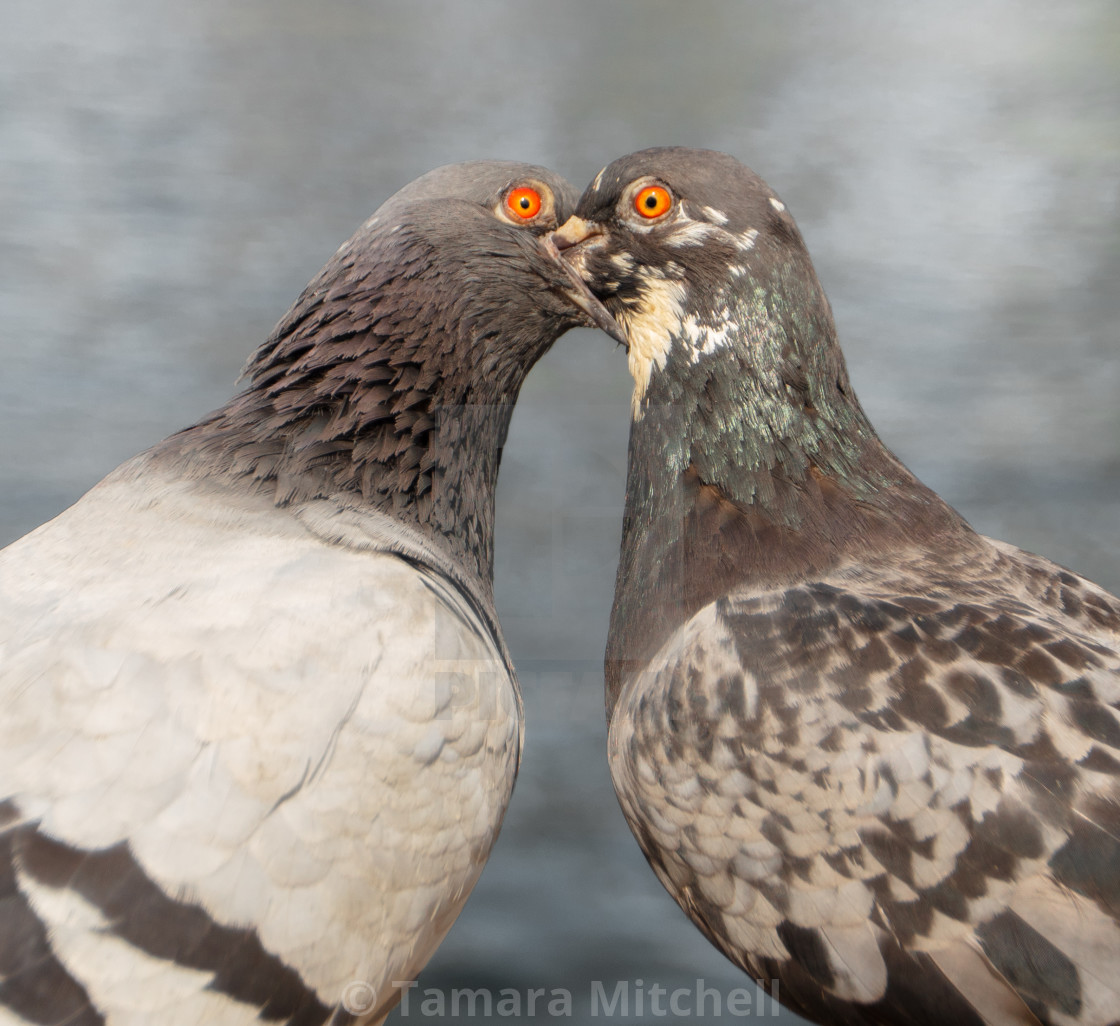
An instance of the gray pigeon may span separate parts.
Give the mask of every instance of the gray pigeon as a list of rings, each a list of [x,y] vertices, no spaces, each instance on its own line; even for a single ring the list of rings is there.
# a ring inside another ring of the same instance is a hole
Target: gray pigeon
[[[543,167],[480,161],[434,170],[393,196],[333,257],[247,364],[248,388],[210,416],[124,464],[58,517],[0,552],[0,1023],[131,1026],[380,1023],[399,998],[397,983],[415,979],[458,915],[495,841],[517,772],[522,736],[521,696],[495,614],[492,590],[494,496],[500,453],[520,386],[533,363],[572,325],[611,320],[561,263],[545,234],[570,213],[575,191]]]
[[[775,990],[781,1001],[816,1022],[918,1026],[1103,1025],[1120,1020],[1120,600],[1047,560],[977,534],[882,445],[852,391],[829,307],[797,227],[781,200],[752,172],[723,153],[659,148],[625,157],[603,169],[555,240],[626,331],[634,388],[624,535],[607,654],[610,768],[624,814],[658,877],[703,933],[734,962]]]

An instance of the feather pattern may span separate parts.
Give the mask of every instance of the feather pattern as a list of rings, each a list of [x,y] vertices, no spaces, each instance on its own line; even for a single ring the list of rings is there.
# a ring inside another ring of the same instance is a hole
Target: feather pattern
[[[799,587],[758,593],[741,588],[696,613],[622,690],[610,730],[610,766],[624,810],[659,877],[725,951],[757,978],[781,976],[792,959],[808,979],[793,978],[781,991],[819,1020],[843,1019],[839,1002],[866,1004],[866,1022],[893,1022],[912,1012],[891,989],[888,966],[910,978],[941,975],[939,956],[977,960],[981,953],[1042,1023],[1109,1022],[1120,993],[1108,969],[1119,947],[1117,872],[1120,848],[1120,602],[1079,577],[982,538],[976,551],[933,564],[925,553],[847,567]]]
[[[563,228],[569,260],[629,331],[661,332],[661,361],[636,376],[622,552],[607,657],[610,768],[623,812],[656,875],[706,936],[755,979],[780,980],[780,999],[817,1023],[938,1026],[1103,1026],[1118,1021],[1120,986],[1111,970],[1120,952],[1120,599],[1047,560],[977,534],[884,448],[852,393],[826,300],[789,212],[758,177],[724,154],[665,148],[634,154],[608,167],[580,201],[576,220]],[[670,190],[674,203],[658,224],[639,224],[630,198],[652,180]],[[667,276],[676,279],[680,300],[670,313],[657,299]]]
[[[222,1019],[217,994],[260,1005],[265,1017],[322,1022],[353,980],[387,992],[392,981],[410,979],[435,949],[480,872],[512,789],[520,743],[519,698],[501,647],[456,586],[436,590],[396,554],[359,551],[324,540],[259,499],[234,500],[220,488],[158,476],[136,464],[102,483],[61,517],[6,549],[0,562],[0,657],[5,715],[0,723],[0,772],[13,814],[4,831],[16,887],[50,934],[55,957],[99,1009],[119,1007],[146,975],[160,1003],[135,1009],[169,1022],[251,1021],[259,1007]],[[124,557],[130,564],[126,580],[104,571]],[[132,944],[134,967],[116,953]]]

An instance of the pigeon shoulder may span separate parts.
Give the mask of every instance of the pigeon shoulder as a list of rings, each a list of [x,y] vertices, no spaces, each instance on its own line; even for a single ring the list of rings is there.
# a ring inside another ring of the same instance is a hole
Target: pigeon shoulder
[[[1011,545],[982,541],[963,559],[923,551],[841,568],[823,579],[766,591],[734,590],[687,620],[642,671],[625,681],[610,729],[610,769],[627,818],[656,873],[716,945],[755,976],[783,975],[783,995],[809,1015],[836,1015],[846,1003],[905,1011],[904,982],[963,1021],[1034,1022],[1033,1014],[1074,1022],[1105,1022],[1118,994],[1108,966],[1120,944],[1120,904],[1111,867],[1120,859],[1120,641],[1115,628],[1117,600],[1086,580]]]
[[[485,616],[485,602],[409,547],[410,540],[382,523],[380,543],[349,544],[323,529],[324,518],[281,511],[262,498],[211,482],[182,480],[142,461],[126,464],[64,513],[0,553],[0,799],[5,799],[9,822],[1,829],[20,894],[47,930],[58,962],[103,1007],[130,1007],[130,1002],[186,1002],[183,1021],[242,1022],[253,972],[233,973],[226,995],[214,976],[233,955],[216,942],[209,960],[168,954],[170,923],[187,908],[219,930],[244,930],[327,1007],[337,1002],[348,982],[367,981],[380,990],[422,967],[452,922],[483,866],[511,792],[521,745],[520,697],[502,643]],[[116,891],[59,883],[50,866],[125,850],[133,863],[102,867],[103,874],[124,873]],[[129,978],[151,979],[151,993],[125,994]],[[145,902],[154,902],[166,921],[140,915]],[[122,978],[105,980],[97,967],[113,963]]]

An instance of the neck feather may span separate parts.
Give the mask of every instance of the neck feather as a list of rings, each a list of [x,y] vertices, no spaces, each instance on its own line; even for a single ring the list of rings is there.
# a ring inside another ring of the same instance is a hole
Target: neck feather
[[[402,521],[442,546],[460,564],[475,572],[488,593],[492,590],[494,499],[501,452],[517,395],[529,366],[559,333],[526,317],[518,328],[526,333],[523,359],[492,359],[482,374],[475,364],[479,335],[493,319],[493,311],[472,309],[472,290],[449,288],[446,280],[424,289],[421,257],[356,268],[344,250],[308,289],[247,366],[248,388],[202,422],[168,439],[155,454],[180,462],[188,475],[223,477],[271,494],[278,507],[326,497],[345,507],[373,509]],[[409,276],[398,280],[394,266],[404,264]]]
[[[842,563],[891,549],[971,533],[959,516],[919,481],[881,443],[851,389],[826,300],[812,278],[812,292],[789,301],[790,290],[762,287],[719,308],[733,316],[694,315],[669,347],[662,372],[654,368],[632,423],[624,532],[608,656],[608,696],[616,695],[626,667],[647,660],[680,624],[704,606],[739,586],[762,591],[825,574]]]

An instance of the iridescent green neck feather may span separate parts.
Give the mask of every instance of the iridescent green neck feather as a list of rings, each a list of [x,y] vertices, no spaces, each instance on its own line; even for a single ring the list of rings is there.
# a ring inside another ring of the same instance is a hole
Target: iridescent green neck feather
[[[626,515],[611,638],[631,638],[637,652],[608,651],[609,692],[616,690],[623,664],[650,658],[674,626],[740,584],[761,591],[825,573],[842,562],[918,540],[971,533],[960,517],[919,481],[881,444],[851,388],[828,303],[805,256],[773,265],[768,280],[740,278],[701,309],[687,311],[662,368],[653,370],[631,429]]]

